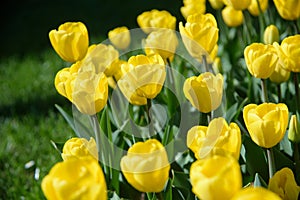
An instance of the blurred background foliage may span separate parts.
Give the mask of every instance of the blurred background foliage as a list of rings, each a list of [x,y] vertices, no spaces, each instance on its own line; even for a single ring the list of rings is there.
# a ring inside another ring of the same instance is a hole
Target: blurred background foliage
[[[166,9],[179,20],[183,19],[180,13],[180,8],[183,4],[181,0],[166,0],[162,1],[158,0],[76,0],[44,0],[40,1],[36,0],[10,0],[1,5],[0,10],[0,24],[1,30],[0,45],[1,43],[0,52],[1,57],[13,54],[25,54],[29,52],[36,52],[44,49],[50,46],[48,35],[49,31],[56,28],[61,24],[67,21],[81,21],[85,23],[88,28],[90,35],[98,38],[106,36],[109,30],[118,26],[126,25],[129,28],[137,28],[136,17],[144,11],[152,9]]]

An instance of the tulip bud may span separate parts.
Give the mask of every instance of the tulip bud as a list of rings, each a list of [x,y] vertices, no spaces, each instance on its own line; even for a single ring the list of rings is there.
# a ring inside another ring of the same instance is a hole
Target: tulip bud
[[[277,10],[279,14],[283,19],[288,20],[295,20],[299,18],[300,16],[300,1],[296,0],[288,0],[290,1],[284,0],[274,0],[274,3]]]
[[[210,54],[214,51],[217,50],[216,47],[219,37],[218,33],[219,31],[215,17],[211,14],[207,13],[208,14],[195,14],[188,16],[187,21],[184,27],[182,22],[179,23],[179,27],[180,33],[182,37],[183,42],[190,55],[196,59],[200,62],[202,62],[202,56],[206,56],[208,61],[212,62],[214,58],[210,58]]]
[[[290,76],[290,72],[288,71],[284,68],[283,69],[282,63],[278,60],[273,73],[272,73],[270,77],[269,77],[272,82],[279,84],[288,80]]]
[[[87,157],[91,157],[97,160],[98,158],[98,153],[96,143],[94,139],[92,138],[91,137],[89,141],[84,138],[79,138],[75,137],[70,139],[64,144],[63,149],[61,156],[62,156],[63,160],[76,159],[82,159]]]
[[[163,189],[168,179],[169,175],[170,165],[168,160],[167,153],[164,147],[157,139],[151,139],[144,142],[139,142],[130,147],[126,156],[121,159],[121,169],[126,179],[133,187],[142,192],[161,192]]]
[[[238,0],[223,0],[225,5],[230,6],[231,6],[236,10],[243,10],[247,8],[248,8],[249,4],[250,6],[251,0],[242,0],[244,1]]]
[[[268,0],[251,0],[251,4],[249,5],[248,10],[249,11],[251,15],[256,16],[258,16],[262,13],[260,12],[265,12],[267,10],[268,6]],[[259,2],[259,7],[258,5]]]
[[[267,44],[273,44],[273,42],[278,42],[279,40],[279,33],[278,28],[274,25],[270,25],[267,27],[266,28],[264,32],[264,43]]]
[[[275,193],[274,193],[271,191],[262,187],[254,187],[251,186],[244,188],[239,191],[235,194],[231,200],[258,200],[256,199],[265,200],[283,200]]]
[[[111,45],[107,45],[100,43],[102,44],[92,45],[89,48],[86,56],[82,61],[84,67],[84,71],[88,71],[91,70],[95,72],[96,73],[100,73],[104,72],[107,77],[111,76],[115,73],[117,69],[116,69],[114,64],[119,61],[119,52]],[[88,69],[86,68],[91,67]]]
[[[83,23],[79,22],[67,22],[59,26],[58,30],[50,30],[49,35],[50,41],[54,49],[59,56],[66,61],[71,62],[75,62],[81,60],[86,54],[88,49],[89,41],[88,32],[86,27]]]
[[[294,72],[300,72],[300,58],[299,60],[300,54],[300,34],[297,34],[297,35],[286,37],[281,43],[281,45],[275,42],[273,46],[276,48],[279,58],[280,61],[282,65],[286,70]]]
[[[181,13],[186,20],[189,15],[190,15],[198,13],[204,14],[206,11],[206,7],[205,0],[183,0],[184,7],[183,5],[180,9]]]
[[[221,105],[223,92],[223,77],[221,74],[217,74],[216,76],[209,72],[201,73],[198,77],[194,76],[193,76],[187,79],[184,83],[183,89],[185,97],[189,100],[193,107],[197,108],[200,112],[207,113],[212,111],[216,109]]]
[[[190,129],[187,134],[187,146],[194,152],[196,159],[202,159],[216,154],[221,155],[228,154],[234,157],[238,160],[240,155],[241,141],[241,135],[239,127],[234,123],[230,123],[229,127],[228,125],[224,118],[215,118],[210,122],[208,126],[195,126]]]
[[[217,10],[222,8],[224,5],[223,0],[209,0],[209,2],[213,9]]]
[[[242,188],[242,175],[240,170],[240,166],[237,160],[230,156],[222,156],[216,155],[206,159],[198,160],[193,163],[190,168],[190,178],[192,186],[192,191],[196,194],[199,199],[208,200],[231,199],[232,196]]]
[[[118,85],[121,91],[126,98],[131,104],[138,105],[144,105],[147,103],[147,99],[152,99],[156,97],[160,92],[163,86],[166,77],[166,73],[165,64],[161,56],[157,54],[155,55],[147,56],[143,55],[139,55],[130,57],[127,64],[122,65],[121,68],[123,74],[122,78],[118,81]]]
[[[41,184],[42,190],[45,196],[49,200],[55,200],[59,199],[70,200],[76,200],[87,199],[92,200],[107,199],[107,189],[104,175],[102,170],[98,162],[94,159],[88,158],[90,159],[84,158],[86,159],[72,159],[61,162],[55,164],[47,175],[43,179]]]
[[[148,34],[149,33],[157,28],[165,28],[175,30],[176,26],[176,18],[169,13],[168,11],[164,10],[161,11],[154,9],[153,10],[144,12],[142,14],[138,15],[137,20],[138,25],[141,27],[144,32]]]
[[[131,38],[130,37],[130,33],[127,27],[125,26],[121,26],[123,27],[118,27],[108,32],[108,37],[110,41],[111,41],[113,45],[120,49],[125,49],[129,46]]]
[[[248,70],[250,74],[257,78],[266,79],[270,77],[274,70],[278,59],[277,53],[275,49],[272,45],[267,45],[260,43],[253,43],[251,44],[245,48],[244,53],[245,60]]]
[[[280,142],[283,138],[285,134],[288,124],[288,109],[286,105],[282,103],[277,104],[273,103],[263,103],[259,105],[254,104],[250,104],[244,107],[243,116],[245,123],[251,138],[256,144],[262,147],[266,148],[270,148],[274,146]]]
[[[225,6],[227,7],[223,8],[222,13],[221,11],[222,17],[226,25],[230,27],[235,27],[239,26],[243,23],[244,19],[243,13],[242,10],[235,10],[233,7],[229,6]]]
[[[290,120],[288,132],[288,139],[293,142],[298,143],[300,142],[300,123],[297,118],[296,115],[292,115]]]
[[[172,60],[174,56],[174,54],[178,45],[178,40],[175,31],[170,29],[158,29],[158,30],[151,32],[147,37],[144,42],[145,42],[144,47],[146,55],[159,54],[164,60],[168,59]]]
[[[283,200],[289,200],[298,199],[300,188],[297,184],[292,170],[286,167],[285,167],[280,170],[276,172],[272,178],[270,178],[268,186],[268,189],[280,196]]]

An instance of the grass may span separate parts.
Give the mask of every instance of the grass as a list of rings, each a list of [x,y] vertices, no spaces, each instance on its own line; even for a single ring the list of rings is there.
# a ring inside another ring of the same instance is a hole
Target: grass
[[[1,93],[0,102],[0,170],[0,199],[44,199],[40,186],[42,178],[47,174],[52,166],[57,162],[61,160],[59,152],[55,150],[50,141],[60,142],[64,142],[74,134],[66,122],[54,107],[56,103],[67,109],[71,108],[70,103],[56,92],[53,83],[54,78],[57,71],[66,65],[51,49],[44,52],[38,55],[29,55],[22,57],[13,56],[8,58],[2,59],[0,63],[0,89]],[[34,162],[33,166],[26,168],[25,164]]]

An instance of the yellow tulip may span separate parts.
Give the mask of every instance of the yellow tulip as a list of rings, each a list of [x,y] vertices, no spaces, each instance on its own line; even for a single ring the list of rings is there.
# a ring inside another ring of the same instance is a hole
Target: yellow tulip
[[[123,27],[118,27],[108,32],[108,37],[112,44],[118,48],[123,50],[127,48],[129,45],[131,40],[130,33],[127,27],[125,26],[121,26]]]
[[[50,41],[54,49],[59,56],[64,60],[70,62],[75,62],[81,60],[86,54],[88,48],[89,42],[88,32],[86,26],[81,22],[67,22],[59,26],[58,30],[50,30],[49,35]]]
[[[240,155],[241,143],[241,133],[239,127],[234,123],[230,123],[229,127],[228,125],[224,118],[216,118],[211,121],[208,126],[195,126],[191,128],[188,132],[187,137],[187,146],[194,152],[196,159],[202,159],[206,157],[218,154],[230,154],[238,160]]]
[[[262,187],[247,187],[242,189],[235,194],[231,200],[269,200],[281,200],[281,198],[277,195],[271,191]]]
[[[222,156],[216,155],[206,159],[198,160],[194,162],[191,166],[190,171],[190,179],[192,186],[192,191],[196,194],[199,199],[204,200],[212,200],[229,199],[237,192],[241,189],[242,185],[242,175],[240,170],[240,166],[237,160],[230,156]]]
[[[300,72],[300,58],[299,60],[300,54],[300,34],[296,35],[287,37],[282,41],[280,47],[278,43],[274,43],[275,48],[276,48],[278,53],[279,59],[282,65],[286,70],[294,72]]]
[[[223,0],[209,0],[209,2],[213,9],[217,10],[222,8],[224,5],[224,4]]]
[[[255,16],[259,16],[261,13],[260,14],[260,10],[261,9],[262,14],[264,12],[267,10],[268,6],[268,0],[258,0],[259,3],[260,9],[259,8],[258,5],[257,0],[251,0],[251,4],[248,6],[248,10],[251,14],[251,15]]]
[[[244,51],[244,55],[246,64],[249,72],[250,72],[250,74],[257,78],[259,78],[266,79],[270,77],[274,70],[278,59],[277,53],[275,49],[272,45],[270,45],[259,43],[252,43],[252,44],[246,47]]]
[[[263,103],[259,105],[254,104],[250,104],[244,107],[243,115],[244,121],[248,130],[252,140],[258,145],[265,148],[270,148],[274,146],[280,142],[283,138],[285,134],[287,128],[288,122],[288,115],[289,111],[286,105],[282,103],[277,104],[273,103]]]
[[[102,73],[97,74],[91,71],[86,71],[78,73],[78,74],[71,84],[73,84],[72,95],[72,102],[77,108],[80,112],[89,115],[93,115],[99,112],[103,109],[107,102],[108,96],[108,84],[107,77]]]
[[[221,74],[217,74],[216,76],[209,72],[201,73],[198,77],[194,76],[193,76],[187,79],[184,83],[183,89],[185,97],[189,100],[193,107],[197,108],[200,112],[207,113],[212,111],[218,108],[220,105],[222,101],[223,89],[223,77]]]
[[[242,10],[247,9],[251,2],[251,0],[242,0],[244,1],[236,0],[223,0],[224,4],[228,6],[232,6],[235,10]]]
[[[292,115],[290,120],[288,134],[288,139],[293,142],[298,143],[300,142],[300,123],[297,118],[296,115]]]
[[[222,17],[226,25],[230,27],[235,27],[239,26],[243,23],[244,19],[243,13],[242,10],[235,10],[233,7],[229,6],[225,6],[227,7],[223,8],[221,13],[222,15]]]
[[[121,169],[127,181],[136,189],[142,192],[161,192],[163,189],[168,179],[169,175],[170,165],[168,160],[167,153],[164,147],[158,140],[154,139],[150,139],[144,142],[139,142],[135,143],[132,147],[130,147],[126,156],[122,157],[121,162]]]
[[[42,190],[45,196],[49,200],[90,200],[107,199],[107,193],[106,184],[103,172],[98,163],[95,159],[72,159],[61,162],[55,164],[47,175],[43,179],[41,184]]]
[[[85,71],[91,70],[96,72],[94,73],[99,73],[104,72],[107,77],[112,76],[116,71],[115,66],[115,62],[118,62],[119,58],[119,52],[111,45],[99,44],[97,45],[91,45],[88,50],[86,57],[82,60],[83,64],[82,65],[89,69],[85,69]],[[95,69],[90,69],[92,68],[94,68]]]
[[[275,25],[271,24],[272,25],[267,26],[264,32],[264,43],[267,44],[273,44],[274,42],[278,42],[279,40],[279,31],[277,27]]]
[[[130,103],[136,105],[144,105],[147,103],[147,99],[152,99],[156,97],[160,92],[164,84],[166,76],[166,71],[165,64],[161,56],[160,57],[158,54],[150,56],[142,55],[133,56],[129,58],[128,63],[121,66],[124,75],[122,77],[118,82],[118,86],[123,94]]]
[[[76,159],[80,159],[88,157],[91,157],[97,160],[98,160],[98,152],[95,140],[92,138],[90,138],[89,142],[88,140],[84,138],[79,138],[75,137],[70,139],[64,144],[62,153],[61,154],[63,160]]]
[[[295,20],[299,18],[300,16],[300,1],[298,0],[274,0],[274,3],[277,10],[279,14],[283,19],[288,20]]]
[[[57,72],[56,76],[55,77],[55,87],[59,94],[67,98],[72,102],[72,95],[71,82],[76,76],[81,66],[81,62],[79,61],[75,63],[70,67],[64,68]]]
[[[151,32],[147,37],[144,42],[145,42],[144,47],[146,55],[159,54],[164,60],[168,59],[172,60],[174,56],[174,54],[178,45],[178,40],[175,31],[170,29],[158,29],[158,30]]]
[[[290,72],[285,69],[279,61],[280,60],[278,60],[273,73],[272,73],[270,77],[269,77],[272,82],[279,84],[283,82],[286,82],[290,77]]]
[[[183,42],[190,55],[195,58],[200,62],[202,62],[202,57],[203,55],[207,57],[207,60],[212,62],[213,59],[208,56],[215,50],[219,37],[218,33],[219,31],[215,17],[211,14],[207,13],[208,14],[195,14],[188,16],[187,21],[184,27],[182,22],[179,23],[179,27],[180,33],[182,37]]]
[[[182,15],[185,19],[190,15],[197,13],[199,13],[204,14],[206,11],[206,4],[205,0],[183,0],[183,5],[180,9]]]
[[[65,68],[61,70],[56,74],[55,81],[55,86],[58,92],[63,96],[69,99],[77,108],[81,112],[85,114],[92,115],[102,110],[106,104],[108,96],[108,85],[106,76],[102,73],[94,73],[95,66],[86,65],[80,61],[78,61],[69,68]]]
[[[137,22],[139,26],[145,33],[149,33],[157,28],[165,28],[175,30],[176,26],[176,17],[172,16],[169,12],[165,10],[161,10],[153,9],[154,10],[144,12],[137,17]]]
[[[278,195],[283,199],[281,200],[297,200],[300,191],[300,187],[297,184],[295,180],[294,175],[292,170],[286,167],[285,167],[280,170],[276,172],[272,178],[270,178],[268,186],[268,189],[272,191]]]

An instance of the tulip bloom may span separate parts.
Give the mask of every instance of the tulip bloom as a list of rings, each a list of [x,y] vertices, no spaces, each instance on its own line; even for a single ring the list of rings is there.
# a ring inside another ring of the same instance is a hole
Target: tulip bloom
[[[112,76],[116,72],[115,63],[118,62],[119,58],[119,52],[111,45],[99,44],[97,45],[91,45],[88,50],[86,57],[82,60],[84,67],[85,65],[85,71],[90,70],[95,71],[95,73],[99,73],[104,72],[107,77]]]
[[[161,192],[163,189],[168,179],[169,175],[170,165],[168,160],[167,153],[164,147],[157,139],[151,139],[144,142],[136,142],[133,146],[129,148],[127,155],[121,159],[121,169],[127,181],[136,189],[142,192]]]
[[[251,0],[242,0],[244,1],[236,0],[223,0],[225,5],[233,7],[236,10],[242,10],[247,9],[251,2]]]
[[[282,64],[278,60],[276,65],[274,71],[269,78],[270,78],[271,81],[278,84],[285,82],[290,78],[290,72],[284,68],[283,68]]]
[[[221,74],[217,74],[216,76],[209,72],[206,72],[201,74],[197,77],[193,76],[187,79],[184,83],[183,89],[185,97],[189,100],[191,104],[201,112],[206,113],[210,112],[218,108],[220,105],[222,101],[223,89],[223,77]]]
[[[108,37],[112,44],[118,48],[123,50],[127,48],[129,45],[131,40],[130,35],[130,33],[127,27],[125,26],[121,26],[123,27],[118,27],[108,32]]]
[[[283,19],[290,20],[295,20],[299,18],[300,16],[300,1],[296,0],[274,0],[274,3],[277,10],[279,14]]]
[[[62,153],[61,154],[63,160],[76,159],[80,159],[88,157],[91,157],[97,160],[98,160],[98,152],[95,140],[92,138],[91,137],[89,141],[84,138],[79,138],[75,137],[70,139],[64,144]]]
[[[251,186],[242,189],[235,194],[231,200],[258,200],[256,199],[265,200],[281,200],[281,198],[276,194],[269,190],[262,187],[251,187]]]
[[[270,77],[274,70],[278,59],[277,53],[275,49],[272,45],[267,45],[260,43],[252,43],[252,44],[246,47],[244,51],[244,55],[246,64],[249,71],[251,75],[257,78],[266,79]]]
[[[79,22],[67,22],[59,26],[58,30],[50,30],[49,35],[50,41],[54,49],[59,56],[64,60],[70,62],[75,62],[81,60],[86,54],[88,48],[89,42],[88,32],[86,27],[83,23]]]
[[[230,154],[238,160],[240,155],[241,143],[241,133],[239,127],[234,123],[230,123],[229,127],[224,118],[216,118],[211,121],[208,126],[195,126],[191,128],[188,132],[187,137],[187,146],[194,152],[196,159],[202,159],[206,157],[221,153],[222,154]]]
[[[280,61],[282,65],[286,70],[294,72],[300,72],[300,59],[299,61],[300,53],[300,34],[296,35],[287,37],[282,41],[280,47],[278,43],[274,43],[274,45],[277,50]]]
[[[267,44],[273,44],[274,42],[278,42],[279,40],[279,31],[277,27],[275,25],[271,24],[272,25],[267,26],[264,32],[264,43]]]
[[[300,122],[298,120],[296,115],[292,115],[290,120],[288,134],[288,139],[293,142],[298,143],[300,142]]]
[[[147,105],[147,99],[152,99],[156,97],[160,92],[164,83],[166,77],[166,73],[165,64],[161,56],[157,54],[152,56],[140,55],[130,57],[127,64],[121,66],[124,74],[122,78],[118,81],[118,85],[123,94],[130,103],[136,105]]]
[[[158,29],[158,30],[151,32],[147,37],[144,42],[144,46],[145,52],[147,55],[158,54],[166,61],[166,59],[168,59],[172,60],[174,56],[174,54],[178,45],[178,40],[176,34],[174,30],[168,29]]]
[[[206,4],[205,0],[183,0],[183,5],[180,9],[182,15],[186,20],[188,16],[193,14],[198,13],[204,14],[206,11]]]
[[[183,42],[189,53],[193,57],[202,62],[202,55],[206,56],[208,61],[211,61],[215,58],[210,58],[209,56],[216,48],[219,36],[218,33],[219,31],[215,17],[211,14],[195,14],[188,16],[185,26],[184,27],[182,22],[179,23],[179,27],[180,33],[182,37]]]
[[[277,104],[273,103],[265,103],[258,105],[254,104],[250,104],[244,107],[243,115],[244,121],[248,130],[252,140],[258,145],[265,148],[270,148],[274,146],[280,142],[284,136],[288,123],[288,109],[286,105],[282,103]]]
[[[284,200],[294,200],[298,199],[299,191],[300,193],[300,188],[297,184],[295,180],[294,175],[292,170],[286,167],[285,167],[280,170],[276,172],[272,178],[270,178],[268,186],[268,189],[272,191],[278,195]]]
[[[257,0],[251,0],[251,4],[248,7],[248,11],[249,11],[251,15],[255,16],[259,16],[261,14],[260,11],[261,8],[261,12],[265,12],[267,10],[268,6],[268,0],[258,0],[259,3],[260,9],[259,8],[258,5]]]
[[[55,164],[47,175],[43,179],[41,185],[43,192],[45,196],[48,200],[90,200],[107,199],[107,189],[105,180],[104,175],[100,166],[98,162],[94,159],[72,159],[61,162]]]
[[[242,175],[240,170],[240,166],[237,160],[230,156],[223,156],[215,155],[215,156],[200,160],[195,161],[191,166],[190,171],[190,179],[192,186],[192,191],[196,194],[199,199],[208,200],[230,199],[232,196],[242,188]]]
[[[239,26],[243,23],[244,19],[243,12],[240,10],[236,10],[232,7],[231,6],[227,6],[222,10],[221,15],[222,13],[222,17],[226,25],[230,27],[235,27]]]
[[[137,17],[137,22],[140,27],[144,32],[148,34],[149,33],[157,28],[165,28],[175,30],[176,26],[176,17],[172,16],[168,11],[164,10],[160,11],[156,9],[152,9],[154,10],[144,12]]]
[[[78,61],[69,68],[65,68],[61,70],[56,74],[55,81],[55,86],[58,92],[62,95],[69,99],[77,108],[81,112],[85,114],[92,115],[102,110],[106,104],[108,96],[108,84],[106,76],[102,73],[96,74],[94,71],[84,68],[88,66],[82,66],[82,62]],[[93,69],[95,67],[90,67]]]
[[[213,9],[217,10],[222,8],[224,5],[224,4],[223,0],[209,0],[209,2]]]

